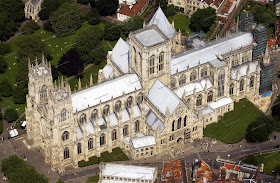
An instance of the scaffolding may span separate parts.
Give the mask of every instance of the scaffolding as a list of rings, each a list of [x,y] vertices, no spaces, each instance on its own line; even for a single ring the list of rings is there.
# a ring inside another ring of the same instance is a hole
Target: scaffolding
[[[264,25],[260,24],[258,24],[252,31],[254,41],[255,41],[257,45],[253,47],[253,58],[260,56],[265,53],[266,48],[268,39],[267,33],[267,29]]]
[[[240,19],[239,28],[241,32],[249,32],[251,30],[252,26],[254,23],[254,18],[253,14],[249,13],[251,12],[245,12],[247,13],[243,13],[240,15]]]

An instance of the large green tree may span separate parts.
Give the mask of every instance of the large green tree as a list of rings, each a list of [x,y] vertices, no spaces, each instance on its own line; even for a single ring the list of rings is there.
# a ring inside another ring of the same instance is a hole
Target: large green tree
[[[14,121],[18,118],[18,116],[17,112],[13,109],[7,109],[5,112],[4,117],[5,121],[6,119],[8,123],[10,123]]]
[[[143,18],[142,18],[139,16],[135,16],[131,18],[130,18],[127,20],[125,22],[123,26],[123,31],[126,36],[128,36],[129,32],[134,31],[135,31],[142,28],[143,26],[143,22],[144,22]]]
[[[5,55],[5,54],[10,52],[11,50],[10,45],[5,43],[0,43],[0,55]]]
[[[83,22],[83,16],[81,12],[80,11],[80,7],[78,4],[74,3],[65,3],[61,5],[59,9],[51,14],[50,18],[50,22],[55,33],[57,37],[61,37],[66,36],[72,34],[74,34],[76,30],[80,28]]]
[[[106,16],[115,14],[119,5],[119,1],[117,0],[96,0],[95,3],[96,8],[99,10],[99,14],[103,16]]]
[[[17,29],[17,28],[24,19],[24,4],[22,0],[0,0],[0,39],[1,41],[5,41],[10,38],[9,37],[13,35]]]
[[[23,85],[19,85],[14,88],[13,96],[13,100],[15,104],[24,104],[26,101],[27,88],[23,88],[25,87]]]
[[[28,22],[21,28],[21,32],[24,34],[30,34],[34,33],[34,31],[39,29],[40,28],[38,24],[33,20],[32,20]]]
[[[39,11],[39,16],[41,20],[45,20],[49,19],[49,15],[50,16],[52,12],[56,11],[59,7],[59,2],[56,0],[44,0],[42,4],[42,8],[40,12]]]
[[[156,0],[156,7],[159,7],[160,6],[163,11],[167,9],[168,4],[168,0]]]
[[[0,74],[3,74],[6,70],[8,65],[4,58],[1,56],[0,57]]]
[[[202,31],[207,32],[209,31],[212,24],[214,24],[214,23],[216,19],[216,10],[212,8],[209,7],[204,9],[199,9],[195,12],[192,15],[190,21],[190,28],[195,32]]]
[[[0,84],[0,95],[5,96],[3,97],[8,97],[12,95],[13,93],[13,89],[11,85],[7,79],[4,79]]]
[[[110,41],[118,40],[120,37],[121,33],[121,29],[120,25],[109,23],[111,22],[106,22],[105,24],[105,28],[104,32],[107,34],[104,34],[104,39]]]
[[[28,65],[26,61],[27,60],[19,60],[18,65],[18,72],[16,73],[16,77],[17,85],[22,85],[23,87],[27,86],[28,82]]]
[[[86,18],[87,18],[88,23],[92,25],[97,25],[100,21],[99,15],[100,16],[97,9],[96,8],[92,8],[88,14]]]
[[[75,46],[77,49],[84,63],[91,63],[98,64],[104,60],[106,56],[101,40],[103,39],[103,33],[101,29],[97,26],[93,26],[93,27],[87,29],[79,33],[76,39],[77,44],[75,44]]]

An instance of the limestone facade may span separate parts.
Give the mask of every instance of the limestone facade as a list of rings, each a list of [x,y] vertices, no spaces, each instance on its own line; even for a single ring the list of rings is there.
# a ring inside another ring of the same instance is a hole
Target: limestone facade
[[[24,8],[25,14],[25,18],[30,19],[31,19],[37,22],[40,18],[39,17],[39,12],[41,11],[42,7],[41,8],[43,1],[44,0],[28,0],[25,4],[25,10]]]
[[[189,143],[203,136],[203,129],[209,124],[216,122],[225,113],[234,109],[233,102],[258,93],[259,89],[260,72],[259,61],[252,61],[252,48],[253,42],[251,33],[240,33],[208,44],[204,47],[184,52],[179,51],[184,47],[180,44],[181,35],[175,31],[159,8],[149,24],[143,29],[130,33],[128,41],[120,39],[112,51],[108,52],[107,59],[107,65],[99,72],[97,85],[93,85],[91,76],[90,80],[90,86],[82,89],[79,81],[79,90],[72,93],[69,84],[62,79],[59,83],[53,84],[50,65],[43,57],[41,64],[29,65],[29,77],[26,113],[27,129],[27,137],[33,141],[33,147],[39,147],[45,152],[45,161],[51,164],[52,168],[62,172],[66,166],[78,167],[78,162],[82,160],[88,161],[89,157],[98,156],[103,152],[119,147],[133,159],[140,159],[167,151],[179,143]]]

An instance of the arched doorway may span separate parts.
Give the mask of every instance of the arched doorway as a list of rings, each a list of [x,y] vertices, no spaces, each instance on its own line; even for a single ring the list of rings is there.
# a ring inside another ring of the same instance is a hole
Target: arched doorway
[[[177,138],[177,143],[182,143],[182,141],[183,141],[181,137],[178,139]]]

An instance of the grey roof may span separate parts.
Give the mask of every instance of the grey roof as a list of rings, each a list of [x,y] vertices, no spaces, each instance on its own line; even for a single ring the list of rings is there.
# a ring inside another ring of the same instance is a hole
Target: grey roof
[[[157,130],[158,126],[160,126],[161,132],[164,130],[164,124],[156,115],[152,110],[149,110],[149,111],[146,116],[146,120],[150,127],[155,131]]]
[[[163,43],[165,39],[154,29],[147,29],[149,30],[144,30],[144,31],[137,34],[135,36],[143,46],[148,47],[153,46],[160,43]]]
[[[231,50],[235,50],[241,47],[241,46],[245,46],[250,45],[253,41],[253,37],[251,33],[250,33],[241,32],[234,35],[229,36],[219,40],[209,43],[204,47],[200,47],[199,49],[194,49],[175,55],[171,57],[171,73],[172,75],[176,73],[177,71],[179,72],[187,70],[188,68],[192,68],[197,66],[200,64],[198,63],[203,64],[209,62],[214,62],[219,63],[217,59],[219,57],[218,56],[231,51]],[[223,64],[225,63],[220,63]]]
[[[161,82],[158,80],[156,80],[149,92],[147,96],[148,100],[156,107],[163,116],[165,116],[165,113],[168,107],[170,114],[173,114],[174,111],[179,104],[185,105],[177,96],[177,95]]]
[[[176,32],[172,26],[169,22],[165,15],[160,7],[158,9],[152,18],[147,26],[148,27],[149,27],[153,25],[157,25],[160,30],[169,38],[173,38]]]
[[[31,0],[31,3],[35,6],[42,0]]]
[[[121,38],[119,38],[118,42],[117,42],[112,51],[112,60],[124,73],[128,73],[129,71],[129,48],[128,43],[127,43]]]

